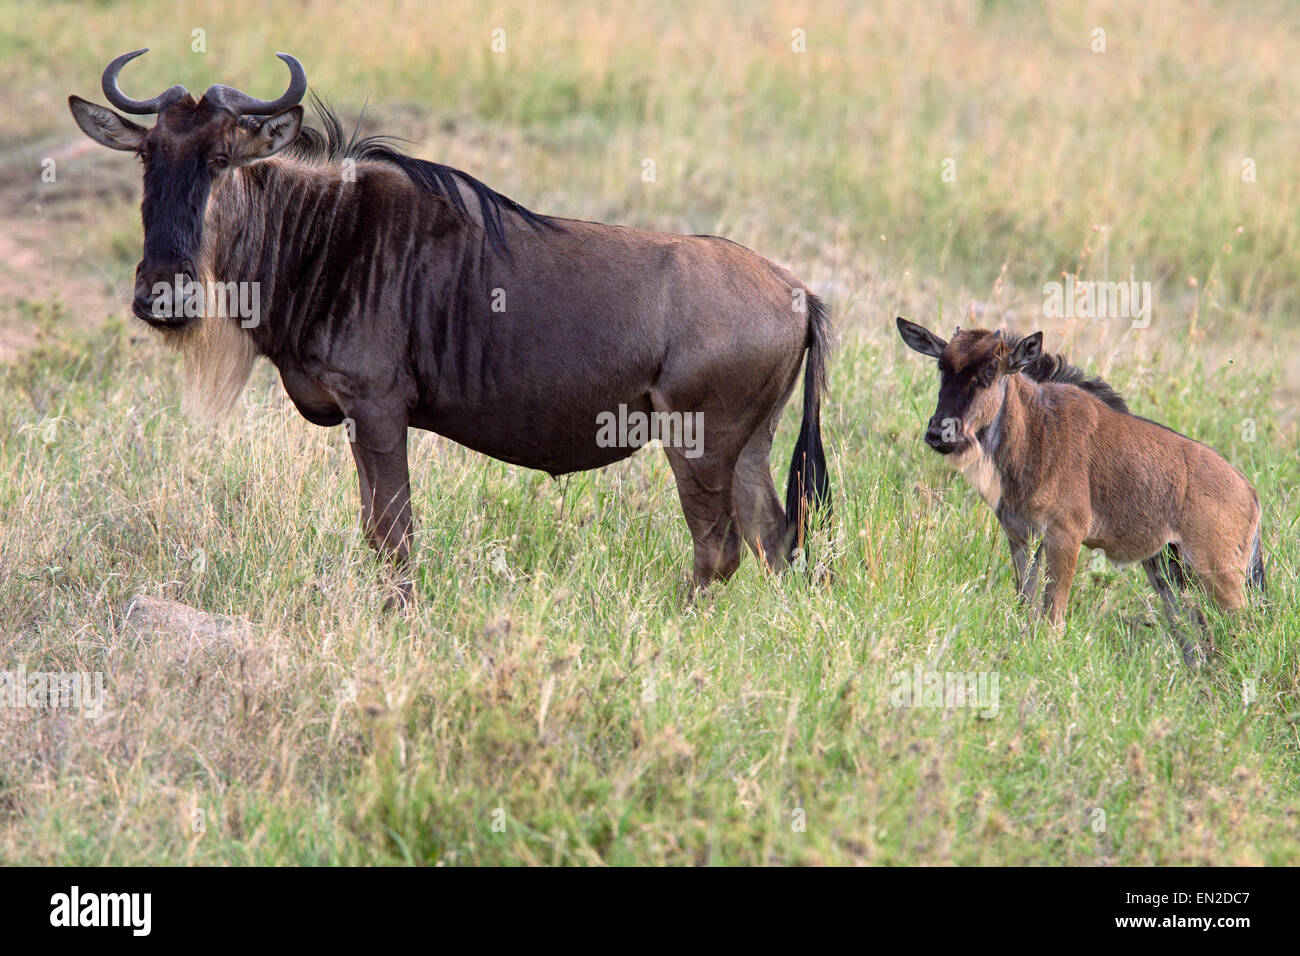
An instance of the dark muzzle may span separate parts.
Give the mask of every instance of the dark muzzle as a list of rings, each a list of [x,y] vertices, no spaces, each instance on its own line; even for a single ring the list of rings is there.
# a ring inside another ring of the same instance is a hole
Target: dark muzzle
[[[960,439],[961,433],[960,424],[951,418],[946,418],[935,415],[930,421],[925,436],[926,443],[933,449],[942,454],[949,454],[957,450],[961,443]]]
[[[133,302],[133,312],[137,317],[156,328],[171,329],[184,327],[202,315],[204,300],[203,291],[196,279],[194,265],[187,261],[178,265],[162,266],[147,265],[143,260],[137,265]]]

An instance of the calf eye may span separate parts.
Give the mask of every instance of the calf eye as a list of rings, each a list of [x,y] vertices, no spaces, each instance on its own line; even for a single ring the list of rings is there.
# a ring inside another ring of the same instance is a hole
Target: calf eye
[[[998,371],[998,364],[995,359],[986,363],[980,370],[978,377],[979,384],[983,387],[987,387],[991,386],[996,378]]]
[[[229,164],[229,160],[227,156],[223,154],[216,155],[209,162],[212,167],[218,169],[225,169]]]

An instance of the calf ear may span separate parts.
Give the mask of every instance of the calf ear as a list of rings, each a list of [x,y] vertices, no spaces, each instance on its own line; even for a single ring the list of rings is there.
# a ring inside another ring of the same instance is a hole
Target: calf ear
[[[242,164],[269,157],[291,144],[302,131],[303,109],[299,104],[271,116],[262,121],[255,129],[247,131],[241,139],[234,158],[237,163]]]
[[[948,344],[923,327],[897,316],[896,321],[899,333],[905,343],[914,350],[926,355],[938,358]]]
[[[1041,355],[1042,332],[1038,331],[1019,341],[1008,359],[1007,368],[1008,373],[1015,373],[1026,367]]]
[[[146,129],[128,120],[111,110],[72,95],[68,99],[70,110],[79,127],[93,140],[109,148],[124,151],[137,151],[148,133]]]

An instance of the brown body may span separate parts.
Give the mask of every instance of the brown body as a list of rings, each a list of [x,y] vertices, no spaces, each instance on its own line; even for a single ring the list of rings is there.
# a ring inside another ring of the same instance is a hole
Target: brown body
[[[1189,615],[1200,616],[1185,602],[1187,585],[1197,584],[1226,612],[1244,607],[1246,583],[1264,584],[1259,539],[1261,513],[1257,493],[1248,480],[1212,449],[1163,426],[1129,413],[1125,404],[1103,381],[1088,379],[1058,357],[1041,354],[1041,334],[1014,340],[986,330],[959,331],[947,344],[923,328],[899,319],[900,333],[910,346],[939,360],[942,379],[939,406],[927,433],[927,442],[966,474],[995,512],[1010,542],[1020,595],[1027,601],[1038,591],[1040,573],[1045,570],[1044,611],[1053,623],[1063,622],[1080,546],[1101,549],[1116,564],[1141,563],[1160,594],[1189,659],[1199,653],[1180,628]],[[1042,538],[1031,569],[1028,548],[1031,537]]]
[[[818,422],[829,321],[822,303],[789,272],[735,243],[708,236],[677,236],[537,215],[457,170],[405,156],[380,139],[343,142],[336,118],[321,106],[326,135],[301,126],[305,74],[290,56],[291,90],[272,104],[217,86],[196,101],[179,86],[147,102],[128,101],[116,86],[117,69],[140,51],[110,63],[102,85],[111,102],[130,112],[159,114],[151,130],[73,96],[71,110],[84,131],[103,145],[139,153],[145,165],[145,254],[137,270],[135,313],[180,344],[208,405],[230,407],[257,356],[271,360],[300,413],[322,427],[346,423],[359,477],[364,523],[373,546],[407,563],[412,531],[406,440],[408,426],[432,430],[488,455],[555,475],[606,465],[635,453],[637,445],[602,439],[601,417],[618,414],[697,416],[703,440],[696,450],[664,442],[694,545],[694,583],[700,587],[735,571],[744,542],[773,569],[785,565],[810,505],[825,503],[829,491]],[[256,284],[263,314],[255,324],[216,314],[199,321],[158,315],[155,283],[177,272],[204,282]],[[794,389],[806,353],[804,420],[791,468],[784,511],[771,478],[768,455],[780,412]]]

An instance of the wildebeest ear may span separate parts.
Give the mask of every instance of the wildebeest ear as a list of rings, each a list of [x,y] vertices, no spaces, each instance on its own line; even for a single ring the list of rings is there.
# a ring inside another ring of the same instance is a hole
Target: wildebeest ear
[[[272,156],[293,142],[301,132],[303,117],[303,108],[298,104],[266,118],[254,129],[247,132],[238,146],[236,162],[242,164]]]
[[[1017,372],[1026,367],[1041,355],[1042,332],[1038,331],[1028,336],[1019,341],[1012,353],[1008,358],[1007,369],[1009,373]]]
[[[148,131],[111,110],[85,100],[72,94],[68,99],[70,110],[79,127],[94,141],[109,148],[124,151],[138,150]]]
[[[923,327],[897,316],[896,321],[900,335],[905,343],[914,350],[933,357],[939,357],[945,348],[947,343]]]

